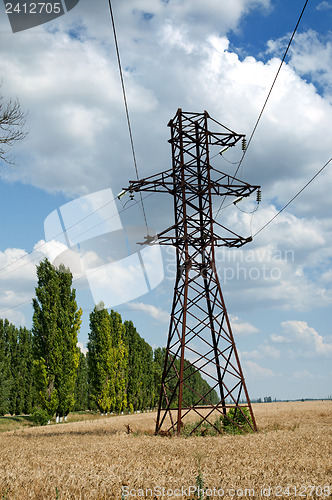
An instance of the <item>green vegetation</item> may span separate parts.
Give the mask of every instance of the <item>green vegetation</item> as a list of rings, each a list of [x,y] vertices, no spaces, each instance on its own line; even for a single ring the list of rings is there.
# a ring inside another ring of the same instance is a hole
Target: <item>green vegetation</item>
[[[16,328],[6,320],[0,319],[0,416],[7,413],[16,414],[23,414],[30,413],[32,409],[33,395],[33,384],[32,371],[33,357],[31,343],[31,333],[25,328]]]
[[[0,433],[20,429],[26,427],[31,427],[31,426],[35,425],[32,420],[32,417],[28,415],[23,415],[21,416],[0,416]]]
[[[233,407],[228,411],[227,416],[222,418],[222,422],[223,428],[226,433],[233,434],[239,434],[245,432],[250,432],[251,430],[252,421],[250,413],[248,407]]]
[[[32,420],[35,425],[40,425],[42,426],[47,424],[49,420],[49,415],[47,411],[40,408],[34,408],[34,409],[31,415]]]
[[[79,349],[77,348],[78,334],[81,322],[82,309],[78,309],[75,297],[75,290],[71,290],[72,280],[72,273],[62,265],[57,270],[46,258],[37,267],[38,284],[36,288],[36,296],[33,300],[33,307],[34,311],[32,332],[33,336],[34,366],[34,372],[36,387],[36,399],[39,407],[47,412],[50,418],[55,412],[59,417],[66,416],[75,406],[74,392],[79,362]]]
[[[67,416],[69,412],[90,410],[89,417],[94,410],[102,413],[142,411],[156,407],[159,403],[160,385],[167,350],[159,348],[155,350],[141,337],[131,321],[123,321],[119,313],[105,309],[101,302],[90,314],[90,328],[87,356],[76,347],[82,312],[76,302],[76,294],[72,286],[72,274],[63,266],[55,267],[45,258],[37,267],[37,279],[36,296],[33,300],[33,324],[31,332],[25,328],[17,328],[6,320],[0,320],[0,415],[31,414],[31,418],[24,423],[44,425],[53,418]],[[207,393],[211,388],[189,362],[185,361],[184,372],[186,378],[190,376],[190,388],[184,384],[183,405],[194,404],[197,393]],[[216,392],[211,390],[209,398],[215,404],[218,400]],[[179,372],[179,360],[175,360],[174,365]],[[176,378],[167,385],[176,384]],[[169,372],[171,377],[173,368]]]
[[[240,434],[252,432],[252,421],[248,407],[231,407],[225,416],[221,416],[215,419],[213,425],[205,420],[200,426],[199,421],[192,423],[185,424],[182,430],[182,435],[187,436],[193,435],[196,436],[214,436],[220,434]]]
[[[125,329],[120,315],[112,310],[109,314],[102,304],[92,310],[90,317],[90,328],[88,348],[89,353],[88,360],[89,386],[89,401],[92,408],[97,408],[103,413],[124,411],[127,407],[127,397],[126,390],[128,374],[128,347],[125,343]]]
[[[204,380],[199,372],[185,359],[184,366],[184,378],[186,381],[183,386],[183,401],[182,406],[185,407],[195,404],[197,400],[197,394],[209,394],[205,399],[204,404],[216,404],[220,401],[215,390],[210,390],[209,384]],[[164,362],[166,354],[166,349],[157,348],[155,352],[155,362],[157,366],[156,370],[158,375],[156,378],[157,388],[157,393],[159,396],[160,388],[161,376],[164,366]],[[180,361],[178,358],[174,360],[174,366],[168,367],[168,381],[167,385],[172,393],[173,392],[178,380],[176,373],[180,373]],[[177,407],[177,391],[171,404],[171,408]],[[162,405],[166,408],[166,403],[165,398],[163,398]]]

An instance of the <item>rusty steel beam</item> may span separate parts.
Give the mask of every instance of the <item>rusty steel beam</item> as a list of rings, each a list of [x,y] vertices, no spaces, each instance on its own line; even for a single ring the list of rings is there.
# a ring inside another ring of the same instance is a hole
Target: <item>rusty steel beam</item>
[[[253,430],[257,430],[255,421],[221,288],[215,264],[215,246],[239,247],[251,241],[251,237],[242,237],[213,219],[212,199],[228,195],[231,199],[251,196],[260,186],[253,186],[220,171],[210,165],[210,150],[211,146],[232,147],[245,137],[236,133],[210,117],[208,113],[187,113],[179,109],[174,118],[168,124],[171,130],[172,168],[141,180],[131,181],[126,191],[134,192],[145,191],[170,193],[173,197],[175,223],[154,237],[147,236],[146,241],[140,244],[160,244],[175,246],[177,271],[163,374],[161,384],[156,426],[156,433],[171,431],[180,435],[184,418],[192,411],[200,418],[193,431],[205,422],[217,430],[215,423],[215,412],[223,418],[230,419],[227,410],[232,407],[243,414],[243,408],[248,408],[251,418],[250,425]],[[198,372],[213,382],[211,387],[201,394],[191,386],[191,377]],[[213,402],[211,398],[214,388],[217,392],[218,402]],[[186,401],[188,391],[195,403],[190,405]],[[215,132],[210,130],[210,124],[219,129]],[[215,230],[223,233],[216,235]],[[240,404],[241,399],[247,402]],[[240,426],[234,421],[234,426]]]

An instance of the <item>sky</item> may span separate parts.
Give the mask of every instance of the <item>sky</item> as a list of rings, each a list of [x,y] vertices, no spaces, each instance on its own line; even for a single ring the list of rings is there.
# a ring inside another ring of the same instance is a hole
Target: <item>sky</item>
[[[250,213],[257,207],[254,199],[221,210],[217,220],[245,237],[259,233],[243,249],[219,250],[216,257],[218,272],[250,396],[256,398],[268,396],[279,399],[325,398],[331,395],[332,321],[332,231],[331,199],[332,163],[268,227],[259,231],[300,190],[331,157],[332,91],[332,1],[310,0],[237,177],[262,188],[262,200],[254,214]],[[36,264],[45,257],[59,263],[67,247],[77,244],[91,270],[103,262],[101,246],[93,245],[86,235],[101,221],[100,234],[113,231],[118,260],[138,251],[134,245],[128,250],[138,233],[144,237],[144,220],[137,194],[133,201],[127,196],[108,204],[103,215],[97,209],[111,200],[136,176],[133,162],[107,1],[81,0],[75,8],[54,21],[13,34],[2,3],[0,7],[0,76],[4,101],[18,98],[26,116],[27,138],[9,148],[12,163],[0,162],[0,317],[30,328],[32,323],[32,299],[36,283]],[[113,0],[113,9],[123,69],[139,175],[141,179],[172,167],[168,123],[178,110],[201,112],[207,110],[212,117],[238,133],[250,137],[304,4],[303,0],[235,0],[231,2],[188,0]],[[161,257],[163,272],[139,290],[131,279],[129,291],[118,290],[123,303],[115,305],[124,320],[132,320],[141,336],[154,347],[166,345],[174,282],[174,253],[157,247],[156,253],[148,258],[159,268]],[[101,271],[88,279],[81,269],[73,269],[78,304],[83,308],[83,321],[78,340],[85,349],[89,328],[89,313],[101,297],[94,290],[107,290],[110,284]],[[173,224],[173,205],[169,195],[143,195],[148,225],[158,232]],[[212,158],[212,166],[232,175],[242,154],[240,146]],[[70,242],[55,237],[59,228],[73,224],[80,229]],[[91,220],[82,221],[87,205],[97,210]],[[115,290],[128,267],[117,270]]]

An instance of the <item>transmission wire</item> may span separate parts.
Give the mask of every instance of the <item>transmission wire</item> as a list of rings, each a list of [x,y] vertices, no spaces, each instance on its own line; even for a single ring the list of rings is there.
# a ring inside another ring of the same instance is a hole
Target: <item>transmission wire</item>
[[[76,238],[88,232],[122,213],[140,202],[133,200],[133,205],[125,206],[120,210],[116,213],[109,217],[103,220],[99,223],[87,229],[76,235]],[[48,240],[43,243],[36,248],[28,252],[23,256],[4,266],[0,270],[0,271],[4,270],[30,255],[39,250],[44,246],[48,244],[52,240]],[[114,199],[100,207],[90,214],[89,214],[82,219],[68,227],[65,231],[63,231],[54,237],[54,239],[63,234],[71,228],[75,226],[85,219],[116,199],[115,197]],[[0,279],[12,273],[17,271],[41,258],[38,256],[23,264],[19,267],[9,271],[1,275]],[[145,199],[149,197],[155,193],[150,193],[143,198]],[[0,315],[1,313],[4,311],[0,311]]]
[[[234,176],[235,178],[241,166],[248,149],[251,143],[266,106],[269,99],[284,62],[288,53],[290,47],[305,10],[309,0],[306,0],[301,13],[298,20],[288,44],[274,79],[265,101],[261,110],[249,139],[246,147],[243,152],[242,156],[235,172]],[[221,209],[225,201],[225,195],[217,212],[216,218],[218,216]]]
[[[260,233],[264,229],[281,213],[301,194],[316,177],[327,167],[332,160],[332,156],[319,171],[313,176],[297,194],[280,210],[263,226],[252,236],[254,237]]]
[[[117,57],[118,66],[120,77],[122,90],[125,109],[130,140],[133,159],[136,175],[137,180],[139,181],[139,176],[135,150],[133,137],[130,117],[126,94],[126,92],[123,74],[118,43],[113,12],[111,2],[111,0],[108,0],[111,20],[112,24],[115,46]],[[148,227],[146,214],[143,201],[142,193],[140,191],[140,198],[144,220],[146,228],[148,235]]]
[[[112,22],[115,44],[118,62],[123,95],[130,138],[132,152],[137,180],[139,180],[138,170],[132,132],[130,118],[129,113],[124,82],[119,51],[115,27],[115,23],[110,0],[109,1],[110,13]],[[59,237],[70,229],[83,221],[107,205],[111,203],[117,199],[117,196],[111,200],[70,226],[66,230],[61,232],[53,237],[55,238]],[[19,258],[7,265],[0,268],[0,272],[9,267],[13,265],[44,246],[48,243],[48,241],[43,243],[36,248],[30,251],[23,256]],[[148,231],[147,219],[142,196],[142,194],[140,191],[140,196],[143,214],[147,231]],[[97,226],[94,226],[88,230],[90,230]],[[10,273],[7,273],[1,277],[5,276]]]
[[[323,166],[305,185],[300,191],[298,191],[296,195],[292,197],[292,199],[276,214],[263,226],[253,235],[253,239],[255,237],[262,231],[279,215],[310,185],[313,181],[332,161],[332,156]],[[0,310],[0,314],[4,314],[3,313],[21,306],[27,304],[31,299],[28,300],[21,303],[1,311]],[[84,278],[86,276],[82,276],[82,277],[74,279],[73,282],[76,282]],[[118,212],[121,213],[134,205],[129,205],[127,208],[122,208],[124,209]],[[19,268],[20,269],[26,265],[31,263],[30,261]],[[154,193],[151,193],[144,198],[146,198],[152,195]],[[250,214],[253,215],[257,208]],[[225,209],[229,206],[234,203],[230,203]],[[10,272],[15,272],[11,271],[5,274],[10,274]],[[136,200],[135,204],[139,203]],[[243,212],[243,210],[239,209]],[[245,212],[250,213],[251,212]]]
[[[128,205],[130,206],[125,207],[117,213],[106,219],[98,224],[79,234],[76,236],[81,236],[81,235],[102,224],[106,221],[111,219],[122,213],[138,204],[140,202],[133,200],[134,201],[133,205]],[[0,316],[4,313],[25,305],[26,304],[31,303],[31,298],[13,306],[7,308],[0,311]],[[37,260],[41,258],[38,256],[31,260],[32,261],[27,262],[21,266],[6,273],[2,276],[0,278],[19,270]],[[46,242],[41,245],[24,256],[26,257],[43,246],[49,242]],[[80,280],[86,277],[86,275],[73,279],[73,284]],[[21,256],[20,258],[4,267],[2,269],[8,267],[21,259]],[[150,193],[144,197],[144,199],[148,198],[155,193]],[[76,223],[72,225],[76,225]]]

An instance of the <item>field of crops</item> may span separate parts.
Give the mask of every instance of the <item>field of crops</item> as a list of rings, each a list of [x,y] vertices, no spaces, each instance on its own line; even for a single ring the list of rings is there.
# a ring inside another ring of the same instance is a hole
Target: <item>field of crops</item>
[[[254,405],[254,411],[259,429],[258,433],[234,436],[226,435],[215,437],[169,437],[153,436],[156,414],[152,413],[106,417],[43,427],[28,427],[0,434],[0,499],[99,499],[144,498],[258,498],[323,498],[332,497],[332,401],[320,402],[272,403]]]

